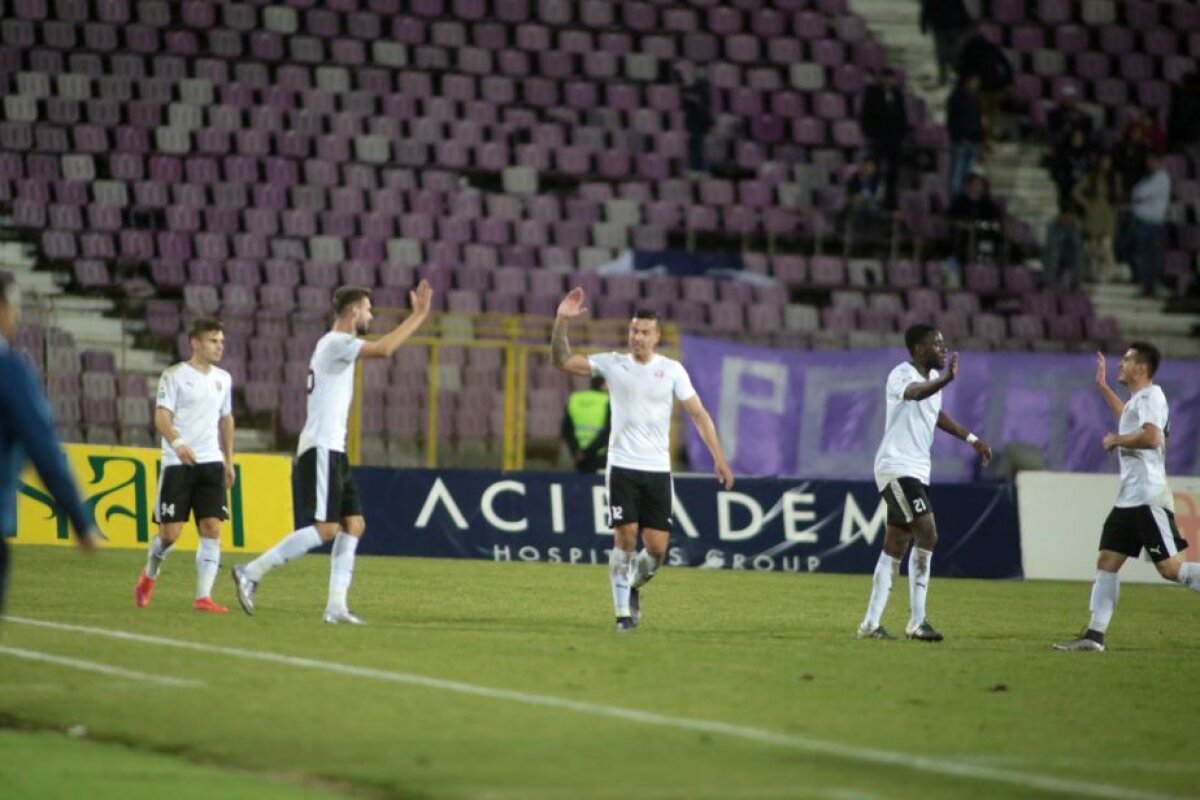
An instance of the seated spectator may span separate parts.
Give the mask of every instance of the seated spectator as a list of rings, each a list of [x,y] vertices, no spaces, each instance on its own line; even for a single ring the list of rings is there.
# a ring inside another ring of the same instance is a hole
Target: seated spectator
[[[1052,175],[1058,190],[1058,207],[1060,211],[1078,211],[1074,197],[1075,186],[1086,176],[1090,167],[1092,150],[1082,130],[1074,129],[1070,136],[1056,151],[1052,159]]]
[[[1085,142],[1091,143],[1093,135],[1093,118],[1079,106],[1076,87],[1072,84],[1065,84],[1062,89],[1058,103],[1048,114],[1048,130],[1050,134],[1052,147],[1057,148],[1070,141],[1075,130],[1082,132]]]
[[[1099,282],[1110,282],[1115,275],[1114,240],[1116,225],[1116,209],[1124,194],[1120,177],[1115,171],[1111,154],[1101,153],[1094,161],[1087,175],[1074,186],[1073,198],[1081,210],[1088,257],[1088,265],[1091,278]]]
[[[1044,283],[1047,287],[1060,288],[1065,274],[1068,288],[1072,290],[1078,289],[1082,279],[1083,261],[1082,232],[1078,217],[1071,208],[1061,210],[1047,225],[1042,258]]]
[[[847,185],[847,224],[851,232],[873,232],[882,221],[886,188],[879,174],[875,159],[869,156],[862,159]]]
[[[991,195],[988,184],[982,173],[976,170],[968,177],[963,191],[954,198],[947,213],[953,228],[951,274],[956,273],[958,265],[988,258],[996,252],[1000,243],[1001,215],[999,207]]]
[[[1184,149],[1200,140],[1200,69],[1189,74],[1178,84],[1172,86],[1172,94],[1168,122],[1168,137],[1170,147],[1175,150]]]

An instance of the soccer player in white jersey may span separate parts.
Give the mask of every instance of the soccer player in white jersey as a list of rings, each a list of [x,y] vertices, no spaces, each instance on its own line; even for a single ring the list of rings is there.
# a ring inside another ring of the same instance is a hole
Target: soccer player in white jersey
[[[307,378],[307,418],[299,439],[296,467],[298,474],[296,504],[300,517],[313,522],[293,532],[254,561],[233,567],[232,573],[239,602],[247,614],[254,614],[254,599],[258,584],[269,571],[298,557],[328,541],[333,540],[328,599],[323,621],[330,624],[362,624],[361,620],[348,609],[347,600],[358,542],[366,528],[360,500],[345,452],[349,417],[353,398],[356,360],[370,358],[389,358],[423,324],[431,307],[432,289],[425,279],[410,293],[411,315],[385,336],[371,342],[357,338],[366,334],[373,319],[369,288],[343,285],[333,293],[334,325],[316,344]]]
[[[1105,651],[1105,636],[1119,597],[1118,573],[1128,557],[1138,557],[1144,547],[1162,577],[1200,592],[1200,563],[1184,561],[1183,553],[1189,545],[1179,534],[1174,515],[1173,495],[1166,480],[1165,464],[1166,446],[1169,433],[1169,411],[1165,394],[1152,380],[1162,359],[1158,349],[1146,341],[1132,341],[1119,363],[1118,382],[1130,389],[1131,397],[1124,405],[1107,383],[1104,354],[1097,353],[1096,384],[1119,426],[1119,433],[1109,433],[1101,440],[1105,451],[1118,450],[1121,483],[1114,506],[1104,523],[1100,539],[1096,575],[1090,598],[1091,620],[1081,638],[1053,645],[1056,650],[1092,652]]]
[[[986,467],[993,455],[989,446],[942,411],[942,390],[957,377],[958,355],[950,357],[947,369],[947,350],[942,334],[930,325],[914,325],[905,332],[905,345],[912,359],[895,367],[888,376],[886,387],[886,428],[875,458],[875,480],[887,507],[887,524],[883,548],[874,573],[873,586],[866,615],[858,630],[859,638],[894,639],[880,624],[903,553],[914,543],[909,557],[910,618],[905,630],[909,639],[938,642],[944,638],[926,619],[926,603],[933,551],[937,541],[936,525],[927,492],[931,471],[931,452],[935,427],[966,441],[977,451]]]
[[[213,601],[211,594],[220,559],[220,530],[222,521],[229,519],[227,492],[236,478],[233,463],[234,420],[231,412],[232,382],[230,374],[216,365],[223,355],[224,335],[220,321],[201,318],[195,321],[188,335],[193,354],[189,360],[170,366],[160,377],[154,423],[162,441],[161,470],[153,516],[160,530],[150,543],[147,562],[135,588],[135,602],[138,607],[148,606],[162,564],[180,535],[184,524],[194,514],[200,538],[196,558],[197,583],[193,608],[198,611],[224,613],[229,610]]]
[[[610,388],[611,422],[606,479],[615,544],[610,554],[610,580],[618,632],[632,631],[641,619],[640,588],[651,579],[666,557],[669,542],[673,495],[669,446],[673,399],[678,399],[691,418],[713,458],[717,478],[725,488],[733,487],[734,477],[726,461],[713,422],[701,402],[683,365],[654,351],[662,335],[658,317],[653,311],[638,311],[631,320],[628,332],[629,353],[572,354],[567,339],[568,322],[586,312],[584,290],[575,287],[559,305],[551,340],[553,362],[561,369],[580,376],[602,376]],[[639,531],[645,548],[635,554]]]

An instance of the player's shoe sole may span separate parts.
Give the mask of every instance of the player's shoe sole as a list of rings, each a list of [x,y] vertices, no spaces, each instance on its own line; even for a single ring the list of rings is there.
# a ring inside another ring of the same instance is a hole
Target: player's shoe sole
[[[144,571],[140,575],[135,590],[135,603],[137,607],[142,608],[147,607],[150,603],[152,594],[156,580],[147,576]]]
[[[244,566],[236,565],[231,569],[231,574],[235,587],[236,596],[246,615],[253,615],[255,610],[254,599],[257,583],[246,576]]]
[[[228,608],[218,604],[209,597],[195,599],[192,605],[193,610],[201,612],[208,612],[220,614],[228,613]]]
[[[1065,642],[1057,643],[1052,646],[1054,650],[1059,651],[1082,652],[1104,652],[1106,648],[1104,644],[1088,638],[1082,637],[1077,639]]]
[[[922,622],[916,625],[909,625],[906,629],[906,637],[911,640],[930,642],[941,642],[944,638],[943,634],[936,630],[927,620],[923,620]]]

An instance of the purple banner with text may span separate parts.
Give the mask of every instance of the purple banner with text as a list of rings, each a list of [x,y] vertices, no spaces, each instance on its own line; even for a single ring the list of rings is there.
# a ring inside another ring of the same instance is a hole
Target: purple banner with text
[[[889,371],[908,356],[903,350],[781,350],[692,337],[682,337],[683,359],[696,389],[715,422],[735,474],[801,476],[808,478],[869,480],[885,420],[884,384]],[[994,353],[961,353],[957,379],[945,389],[943,411],[988,442],[998,456],[1009,445],[1024,445],[1040,454],[1046,469],[1079,472],[1116,472],[1116,456],[1104,452],[1100,440],[1117,425],[1094,384],[1095,355],[1085,354]],[[1180,475],[1200,474],[1200,361],[1167,361],[1161,366],[1154,380],[1164,390],[1171,410],[1167,452],[1168,473]],[[978,479],[980,468],[975,452],[962,441],[938,431],[933,448],[933,481],[967,482]],[[711,456],[690,424],[686,448],[694,471],[711,469]],[[1108,358],[1108,380],[1121,397],[1128,394],[1116,382],[1119,353]]]

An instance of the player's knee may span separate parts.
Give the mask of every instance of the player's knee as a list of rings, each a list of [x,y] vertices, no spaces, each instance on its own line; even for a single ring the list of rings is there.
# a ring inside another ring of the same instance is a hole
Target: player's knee
[[[158,533],[163,547],[168,547],[174,544],[179,537],[180,531],[178,527],[174,526],[163,526]]]
[[[1156,562],[1156,567],[1160,575],[1165,579],[1172,582],[1177,582],[1179,573],[1179,563],[1177,559],[1174,558]]]
[[[649,555],[658,562],[662,562],[665,558],[667,553],[667,544],[653,544],[647,543],[645,547],[646,550]]]
[[[358,538],[361,538],[365,532],[366,528],[365,520],[358,519],[348,522],[344,528],[345,532],[351,536]]]

